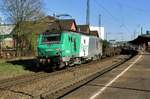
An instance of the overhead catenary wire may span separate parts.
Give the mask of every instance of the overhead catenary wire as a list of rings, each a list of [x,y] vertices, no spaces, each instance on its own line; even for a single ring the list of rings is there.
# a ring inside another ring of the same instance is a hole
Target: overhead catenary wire
[[[130,4],[127,4],[127,3],[123,3],[120,0],[114,0],[116,2],[117,5],[121,5],[123,8],[130,9],[130,10],[134,10],[134,12],[133,13],[135,13],[135,11],[140,13],[144,13],[144,16],[145,14],[150,14],[149,12],[150,12],[150,9],[141,8],[141,6],[140,7],[134,6]],[[138,28],[140,28],[140,32],[139,32],[140,34],[139,35],[142,35],[143,34],[143,25],[138,26]],[[139,14],[136,15],[139,16]],[[133,39],[135,36],[133,36]],[[132,34],[134,35],[135,33]],[[146,2],[145,3],[146,3]],[[135,32],[135,31],[134,31]]]
[[[145,9],[137,7],[135,7],[125,3],[123,4],[118,0],[114,0],[114,3],[115,1],[117,5],[121,4],[123,8],[124,7],[127,7],[125,8],[131,9],[144,13],[149,14],[150,10],[150,9]]]
[[[106,11],[106,13],[110,15],[114,21],[120,25],[120,27],[126,28],[125,29],[129,32],[130,32],[129,28],[123,23],[120,23],[119,19],[117,18],[106,8],[96,0],[93,0],[97,3],[94,3],[98,5],[97,6],[102,8],[102,9]]]

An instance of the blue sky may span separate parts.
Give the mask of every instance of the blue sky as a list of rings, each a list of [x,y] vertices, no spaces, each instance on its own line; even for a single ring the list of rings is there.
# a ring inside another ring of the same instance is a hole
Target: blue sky
[[[138,35],[140,31],[140,27],[143,26],[143,28],[144,32],[149,29],[150,31],[150,10],[149,3],[150,5],[150,0],[90,0],[90,7],[91,5],[90,12],[90,21],[91,25],[99,26],[98,25],[98,15],[101,14],[102,16],[102,26],[106,27],[105,28],[105,32],[107,32],[108,36],[107,36],[109,40],[115,39],[118,40],[131,40],[131,37],[133,40],[133,33],[135,30],[136,34],[137,35]],[[74,18],[76,19],[77,24],[85,24],[86,12],[86,0],[43,0],[44,2],[44,9],[47,15],[53,15],[53,13],[60,14],[69,14]],[[2,17],[1,13],[0,14]]]
[[[149,3],[150,5],[150,0],[91,0],[90,3],[91,6],[90,11],[91,12],[90,19],[91,17],[90,21],[91,25],[98,25],[98,15],[101,14],[102,16],[102,26],[106,27],[105,28],[105,33],[106,31],[108,35],[108,39],[125,40],[131,40],[132,37],[133,39],[133,32],[136,31],[137,36],[140,31],[140,27],[143,26],[143,30],[146,31],[148,28],[150,31],[150,10]],[[44,0],[45,10],[47,13],[48,14],[52,15],[55,11],[56,14],[61,14],[65,13],[69,14],[74,18],[76,19],[77,24],[85,24],[86,8],[86,0]]]

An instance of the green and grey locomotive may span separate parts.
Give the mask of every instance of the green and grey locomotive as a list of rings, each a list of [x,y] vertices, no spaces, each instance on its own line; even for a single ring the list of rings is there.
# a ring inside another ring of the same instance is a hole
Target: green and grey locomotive
[[[86,61],[94,59],[96,59],[102,56],[102,43],[100,39],[98,37],[90,35],[86,35],[82,33],[70,31],[61,31],[57,32],[46,32],[39,34],[38,39],[38,48],[37,46],[38,54],[38,62],[39,66],[42,66],[44,64],[51,64],[50,67],[56,67],[60,68],[66,66],[71,66],[75,64],[79,64]]]

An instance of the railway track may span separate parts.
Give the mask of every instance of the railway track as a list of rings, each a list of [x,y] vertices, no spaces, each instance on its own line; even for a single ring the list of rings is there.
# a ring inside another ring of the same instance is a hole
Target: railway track
[[[116,63],[116,64],[109,66],[99,71],[84,79],[80,81],[76,82],[75,82],[72,84],[56,91],[52,92],[48,92],[44,93],[39,96],[35,96],[35,99],[38,97],[39,98],[40,96],[40,99],[59,99],[67,95],[76,90],[92,81],[110,71],[118,67],[123,64],[129,60],[134,56],[130,55],[129,57],[124,60],[121,61]]]
[[[29,74],[20,76],[14,78],[10,78],[2,80],[0,80],[0,90],[11,90],[12,87],[18,86],[22,86],[32,83],[36,81],[43,80],[50,77],[51,76],[58,75],[56,74],[61,74],[65,72],[72,72],[74,69],[79,68],[83,68],[88,65],[93,65],[91,64],[98,62],[96,61],[92,61],[92,62],[85,64],[83,64],[78,66],[67,68],[62,70],[49,73],[42,72]],[[106,61],[112,58],[115,58],[113,57],[110,58],[102,59],[101,62]],[[25,93],[20,93],[23,94]],[[27,95],[29,94],[24,94]]]
[[[6,91],[10,91],[14,93],[20,94],[31,97],[31,98],[36,99],[40,97],[40,98],[53,99],[54,98],[50,98],[48,97],[53,97],[55,98],[56,95],[56,98],[62,96],[67,93],[73,88],[74,89],[81,85],[77,83],[81,83],[82,81],[82,84],[88,81],[89,80],[84,80],[77,82],[74,83],[69,86],[65,87],[66,88],[60,89],[63,91],[58,90],[54,92],[50,93],[46,92],[47,93],[43,93],[37,96],[36,94],[36,97],[33,93],[33,95],[27,92],[28,93],[19,91],[11,90],[14,88],[21,87],[25,87],[23,86],[29,85],[35,82],[47,79],[50,77],[68,72],[72,72],[76,69],[86,68],[86,66],[91,65],[93,65],[100,62],[108,62],[106,61],[111,60],[115,58],[116,57],[117,59],[117,56],[113,57],[111,57],[103,59],[100,61],[93,61],[86,64],[84,64],[77,66],[64,69],[62,69],[62,70],[49,73],[42,72],[30,74],[25,75],[16,77],[14,78],[4,79],[6,80],[0,80],[0,90]],[[118,63],[117,61],[116,63]],[[59,92],[59,96],[58,94]]]
[[[15,86],[22,85],[29,83],[32,83],[33,81],[46,79],[47,78],[51,76],[52,76],[63,73],[67,71],[69,71],[75,68],[80,68],[78,67],[71,67],[73,68],[68,68],[63,70],[57,71],[50,73],[41,72],[34,74],[30,74],[17,77],[3,80],[0,81],[0,89],[7,89]]]

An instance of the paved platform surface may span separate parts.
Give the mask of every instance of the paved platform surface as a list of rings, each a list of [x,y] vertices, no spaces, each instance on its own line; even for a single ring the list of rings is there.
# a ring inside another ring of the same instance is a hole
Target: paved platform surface
[[[116,69],[98,78],[84,86],[77,90],[62,98],[65,99],[150,99],[150,53],[143,52],[145,53],[138,55],[132,59],[128,62],[122,65]]]

